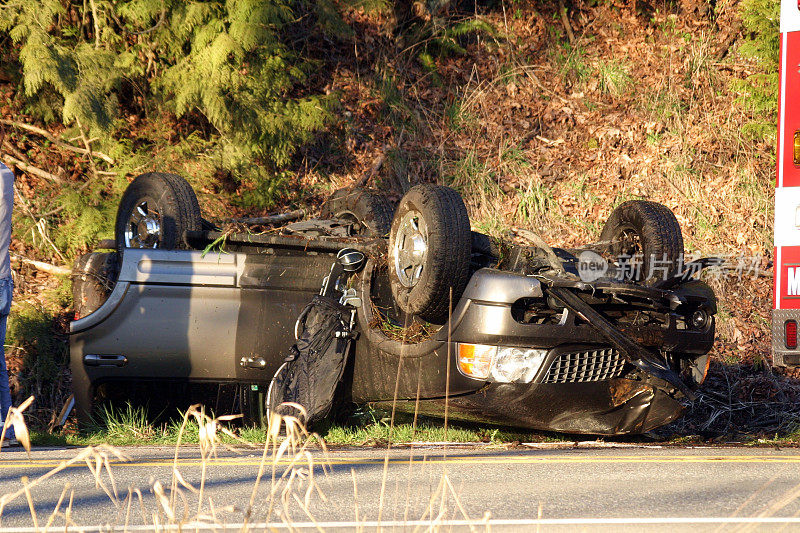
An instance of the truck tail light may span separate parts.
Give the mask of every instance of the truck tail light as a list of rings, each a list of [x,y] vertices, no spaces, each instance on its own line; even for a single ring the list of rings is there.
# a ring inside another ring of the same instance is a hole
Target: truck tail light
[[[787,348],[792,349],[796,349],[798,345],[797,336],[797,322],[794,320],[787,320],[784,325],[785,335],[785,344]]]
[[[795,131],[793,141],[793,161],[794,165],[800,166],[800,130]]]

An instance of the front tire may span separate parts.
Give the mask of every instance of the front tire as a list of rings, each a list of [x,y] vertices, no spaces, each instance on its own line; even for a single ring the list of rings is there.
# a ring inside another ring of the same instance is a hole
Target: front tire
[[[641,200],[631,200],[620,204],[609,216],[600,238],[604,246],[612,255],[614,260],[623,259],[627,261],[639,255],[643,258],[639,271],[630,267],[623,275],[627,279],[652,284],[677,275],[683,248],[683,239],[680,226],[675,216],[670,209],[659,203]]]
[[[92,252],[83,255],[76,261],[72,275],[72,286],[74,317],[75,320],[82,318],[94,312],[106,301],[114,286],[117,267],[117,253],[104,253]]]
[[[451,188],[426,184],[413,187],[401,200],[393,220],[389,244],[389,276],[392,294],[401,310],[435,324],[443,324],[448,320],[451,310],[451,289],[452,293],[452,305],[456,304],[462,295],[470,276],[471,238],[469,218],[462,197]]]

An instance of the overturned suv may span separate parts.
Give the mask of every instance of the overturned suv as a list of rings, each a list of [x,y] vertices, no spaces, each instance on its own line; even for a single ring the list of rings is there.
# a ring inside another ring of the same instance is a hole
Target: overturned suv
[[[297,316],[335,272],[345,272],[333,289],[352,313],[352,346],[337,394],[347,402],[391,406],[428,415],[460,419],[564,432],[608,435],[645,432],[675,419],[705,377],[714,336],[716,299],[710,287],[690,275],[703,267],[703,261],[682,265],[683,240],[677,220],[669,209],[654,202],[635,200],[620,204],[608,218],[599,243],[577,249],[552,248],[533,233],[521,232],[531,245],[494,240],[472,231],[463,201],[455,190],[435,185],[416,185],[395,205],[378,191],[357,188],[338,190],[324,204],[319,218],[294,222],[257,234],[246,228],[223,231],[201,217],[196,195],[182,177],[151,172],[135,178],[122,197],[116,221],[116,252],[84,255],[75,271],[76,320],[71,323],[71,363],[77,412],[83,422],[90,417],[94,403],[111,391],[133,391],[146,385],[175,391],[182,382],[233,385],[248,393],[250,402],[263,407],[265,389],[295,340]],[[365,260],[351,262],[355,250]]]

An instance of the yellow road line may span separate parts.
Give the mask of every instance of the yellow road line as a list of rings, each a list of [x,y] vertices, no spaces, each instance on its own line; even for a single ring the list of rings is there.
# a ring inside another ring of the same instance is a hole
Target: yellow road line
[[[526,456],[511,457],[440,457],[390,458],[389,463],[395,465],[407,465],[411,463],[446,464],[460,464],[464,465],[479,464],[485,465],[496,464],[585,464],[661,463],[800,463],[800,455],[788,455],[784,456],[766,455],[662,456],[620,456],[598,457],[577,457],[564,455],[552,456]],[[55,468],[62,463],[51,459],[33,460],[0,460],[0,468],[9,469],[42,468]],[[385,458],[325,459],[317,457],[314,465],[347,466],[380,465],[384,464]],[[138,461],[134,460],[129,462],[115,461],[110,462],[117,467],[170,467],[174,464],[173,460],[152,460]],[[258,466],[261,459],[232,459],[214,459],[206,462],[206,466]],[[176,465],[181,467],[202,465],[201,460],[179,459]],[[291,463],[287,460],[281,460],[277,464],[285,466]],[[83,467],[85,463],[78,463],[70,467]]]

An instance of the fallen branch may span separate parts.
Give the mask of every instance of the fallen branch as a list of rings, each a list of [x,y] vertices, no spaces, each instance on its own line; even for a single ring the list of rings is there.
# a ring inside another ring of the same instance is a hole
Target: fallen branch
[[[110,164],[116,163],[113,158],[101,152],[93,151],[89,152],[86,148],[77,147],[60,140],[54,136],[48,131],[38,127],[24,123],[5,119],[0,119],[0,123],[14,127],[20,128],[39,135],[56,145],[67,150],[86,155],[91,153],[92,156],[98,157]],[[90,142],[95,139],[91,139]]]
[[[11,253],[10,256],[11,260],[32,266],[38,270],[54,275],[72,275],[72,270],[66,267],[62,267],[31,259]]]
[[[391,145],[387,143],[383,147],[380,154],[378,156],[373,162],[369,170],[364,173],[354,185],[354,187],[362,187],[366,185],[368,181],[376,175],[380,170],[384,163]]]
[[[388,143],[383,145],[381,152],[373,162],[369,170],[366,171],[352,187],[364,187],[381,169],[385,161],[390,150],[394,147],[398,147],[402,144],[404,135],[404,127],[399,135],[396,143],[392,144]],[[406,189],[405,183],[401,181],[400,185],[403,193],[407,192],[408,188],[410,188],[410,183]]]
[[[562,24],[564,27],[568,38],[571,45],[574,46],[575,42],[575,37],[567,16],[567,10],[564,4],[563,0],[559,0],[559,11]]]
[[[300,209],[289,212],[263,217],[237,218],[227,219],[228,222],[259,225],[280,223],[303,218],[306,214],[304,210]]]
[[[36,167],[32,165],[28,164],[17,158],[7,154],[4,155],[5,159],[9,161],[22,171],[59,184],[65,184],[64,180],[57,176]]]

